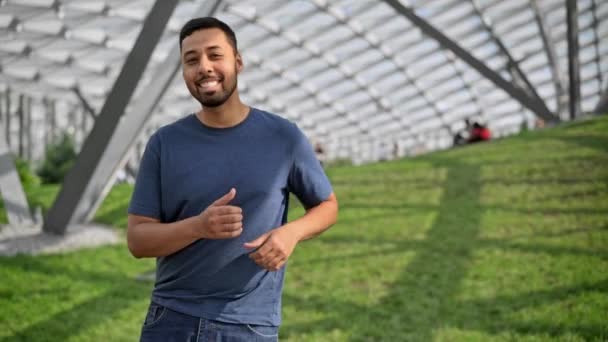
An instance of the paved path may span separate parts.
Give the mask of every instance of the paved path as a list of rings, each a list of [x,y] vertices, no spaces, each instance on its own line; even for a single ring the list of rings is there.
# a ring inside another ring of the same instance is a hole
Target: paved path
[[[58,253],[71,251],[83,248],[87,248],[110,244],[118,243],[121,239],[117,231],[110,227],[97,224],[89,224],[70,227],[70,230],[64,236],[43,233],[40,225],[32,226],[14,226],[2,225],[0,228],[0,256],[13,256],[19,254],[26,254],[33,255]]]

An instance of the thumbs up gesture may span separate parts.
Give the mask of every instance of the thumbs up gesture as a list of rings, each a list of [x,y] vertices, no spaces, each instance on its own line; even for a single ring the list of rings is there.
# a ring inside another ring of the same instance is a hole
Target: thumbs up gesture
[[[213,239],[224,239],[233,238],[239,236],[242,232],[243,227],[242,222],[243,217],[241,208],[236,206],[228,205],[236,197],[236,189],[232,188],[230,191],[214,202],[201,213],[198,216],[200,221],[199,232],[200,238]]]

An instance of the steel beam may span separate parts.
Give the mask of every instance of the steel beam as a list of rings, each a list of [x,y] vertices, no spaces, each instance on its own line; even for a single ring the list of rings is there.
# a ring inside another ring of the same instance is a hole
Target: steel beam
[[[99,164],[121,118],[161,36],[179,0],[156,0],[143,23],[140,33],[125,61],[121,70],[98,116],[96,121],[83,146],[72,169],[67,174],[57,197],[47,215],[43,227],[44,232],[58,234],[64,234],[73,220],[76,208],[83,199],[84,192],[91,181],[94,173]]]
[[[600,96],[600,99],[594,111],[597,114],[608,114],[608,83],[606,87],[606,88]]]
[[[4,122],[0,122],[0,194],[2,198],[7,215],[9,224],[14,225],[20,225],[22,224],[29,225],[33,224],[32,216],[29,210],[29,206],[17,171],[14,163],[13,156],[7,145],[3,127]]]
[[[26,143],[25,154],[25,158],[28,162],[32,160],[33,151],[32,130],[32,126],[33,122],[32,117],[32,98],[28,96],[25,102],[26,106],[25,107],[25,138]]]
[[[50,142],[48,130],[49,113],[49,109],[50,105],[49,104],[50,100],[46,97],[43,97],[42,101],[44,109],[43,130],[44,128],[44,145],[47,146]]]
[[[5,103],[6,107],[6,122],[4,123],[5,127],[5,135],[6,143],[10,151],[11,141],[11,94],[10,96],[11,91],[10,87],[6,87],[6,99]]]
[[[128,159],[128,153],[138,137],[162,96],[173,80],[179,69],[181,57],[177,40],[170,50],[170,52],[163,62],[159,64],[158,70],[154,73],[155,77],[150,82],[143,95],[138,97],[132,105],[133,109],[129,114],[125,115],[108,144],[106,149],[90,179],[81,197],[74,210],[70,223],[85,222],[92,219],[99,206],[111,188],[116,172],[124,166]],[[206,0],[192,15],[197,16],[212,16],[220,5],[221,0]]]
[[[591,0],[591,11],[593,19],[592,24],[594,36],[593,42],[595,50],[595,61],[597,69],[598,87],[598,93],[601,95],[603,80],[601,66],[601,54],[599,44],[600,37],[599,36],[599,19],[597,15],[598,8],[595,0]]]
[[[405,17],[416,26],[425,34],[436,40],[443,48],[450,50],[457,56],[467,63],[471,67],[477,71],[507,93],[513,98],[519,102],[538,116],[549,122],[558,122],[559,118],[552,114],[547,108],[545,104],[532,97],[525,91],[506,80],[493,70],[488,67],[481,61],[473,56],[458,44],[449,38],[425,20],[415,14],[412,9],[401,4],[399,0],[382,0],[389,5],[398,13]]]
[[[581,115],[580,90],[580,75],[579,52],[578,29],[578,17],[577,0],[566,0],[567,28],[568,56],[569,84],[569,108],[570,120],[573,120]]]
[[[54,100],[45,97],[44,100],[45,111],[44,126],[44,131],[45,133],[44,138],[45,146],[55,142],[56,126],[56,117],[55,104]]]
[[[538,104],[543,106],[544,111],[550,112],[543,99],[539,95],[533,85],[525,74],[521,69],[519,63],[512,55],[502,41],[496,34],[494,30],[483,13],[481,8],[476,4],[475,0],[470,0],[475,12],[480,18],[483,26],[499,49],[507,59],[507,71],[512,75],[513,79],[519,78],[525,87],[525,89],[528,93]]]
[[[24,158],[24,128],[25,122],[24,124],[25,100],[24,95],[20,94],[18,97],[18,107],[17,111],[18,117],[18,155],[20,158]]]
[[[81,104],[85,110],[91,117],[94,121],[96,119],[96,115],[95,111],[83,95],[78,86],[77,86],[73,88],[73,91],[79,100]]]
[[[552,80],[555,88],[556,106],[556,112],[559,117],[564,110],[562,99],[565,93],[565,87],[561,75],[557,61],[557,57],[552,39],[550,35],[549,29],[546,25],[544,17],[538,3],[534,0],[531,4],[534,14],[535,20],[539,29],[540,35],[544,50],[546,54],[552,76]]]

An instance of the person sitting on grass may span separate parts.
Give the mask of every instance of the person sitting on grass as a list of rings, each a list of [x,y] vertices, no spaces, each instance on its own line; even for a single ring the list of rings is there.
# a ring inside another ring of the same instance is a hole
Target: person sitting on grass
[[[463,129],[456,133],[453,139],[453,146],[461,146],[467,144],[470,136],[471,130],[472,129],[471,122],[469,118],[466,118],[464,121],[465,125],[464,129]]]
[[[491,139],[491,132],[488,127],[477,122],[476,121],[473,125],[468,142],[470,143],[474,143],[478,142],[487,141]]]

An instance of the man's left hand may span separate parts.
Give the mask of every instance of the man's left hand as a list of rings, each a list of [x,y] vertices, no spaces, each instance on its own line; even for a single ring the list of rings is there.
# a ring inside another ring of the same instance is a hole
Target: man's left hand
[[[283,266],[293,251],[298,241],[297,240],[293,233],[283,227],[279,227],[268,232],[251,241],[244,244],[244,247],[257,250],[249,255],[254,262],[263,268],[270,271],[277,271]]]

